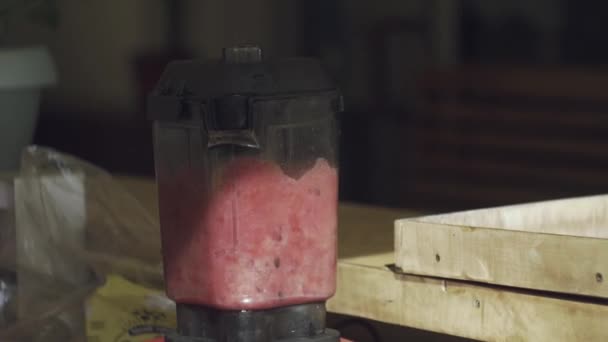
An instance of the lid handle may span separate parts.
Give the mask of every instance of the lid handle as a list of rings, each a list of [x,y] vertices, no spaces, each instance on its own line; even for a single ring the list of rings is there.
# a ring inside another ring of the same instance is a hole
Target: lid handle
[[[254,129],[253,115],[250,109],[248,97],[240,95],[232,95],[215,99],[206,105],[203,104],[204,121],[208,134],[208,147],[212,147],[222,145],[237,145],[245,147],[256,148],[260,147],[255,134]]]

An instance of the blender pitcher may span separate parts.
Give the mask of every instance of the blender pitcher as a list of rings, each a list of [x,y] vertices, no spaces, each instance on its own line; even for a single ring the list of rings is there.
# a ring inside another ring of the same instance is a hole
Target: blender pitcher
[[[325,301],[334,294],[336,287],[338,180],[337,163],[337,133],[336,114],[342,110],[342,97],[316,61],[311,59],[287,59],[265,62],[258,47],[237,47],[224,50],[223,60],[214,62],[182,61],[170,63],[148,101],[148,116],[154,120],[155,157],[166,289],[168,296],[177,302],[178,335],[170,337],[170,341],[339,341],[337,332],[325,328]]]

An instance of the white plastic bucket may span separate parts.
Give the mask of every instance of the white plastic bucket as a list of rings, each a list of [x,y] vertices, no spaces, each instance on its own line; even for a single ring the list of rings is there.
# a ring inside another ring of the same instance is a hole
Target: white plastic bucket
[[[0,49],[0,171],[13,171],[18,169],[21,151],[26,146],[31,143],[38,115],[41,89],[56,83],[57,79],[56,71],[49,52],[45,47],[28,47],[24,48],[6,48]]]

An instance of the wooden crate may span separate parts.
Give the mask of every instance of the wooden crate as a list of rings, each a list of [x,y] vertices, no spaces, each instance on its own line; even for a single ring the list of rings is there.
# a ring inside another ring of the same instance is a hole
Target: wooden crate
[[[558,293],[577,296],[593,297],[605,304],[608,297],[608,196],[602,195],[485,209],[399,220],[395,224],[395,242],[396,264],[405,273],[469,281],[553,293]]]

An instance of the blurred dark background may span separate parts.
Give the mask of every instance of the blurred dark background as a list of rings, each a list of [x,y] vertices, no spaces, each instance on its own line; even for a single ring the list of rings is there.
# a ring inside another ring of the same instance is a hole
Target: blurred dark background
[[[53,31],[25,21],[13,26],[8,41],[19,44],[42,43],[49,46],[59,68],[60,84],[46,92],[34,142],[75,154],[118,174],[153,175],[151,128],[145,117],[143,96],[151,88],[168,60],[179,58],[218,58],[222,47],[240,43],[261,44],[267,56],[318,56],[342,87],[347,109],[342,117],[341,194],[343,200],[390,206],[449,210],[596,193],[608,192],[608,19],[608,2],[597,0],[513,0],[507,1],[459,0],[222,0],[107,0],[101,1],[57,0],[59,24]]]

